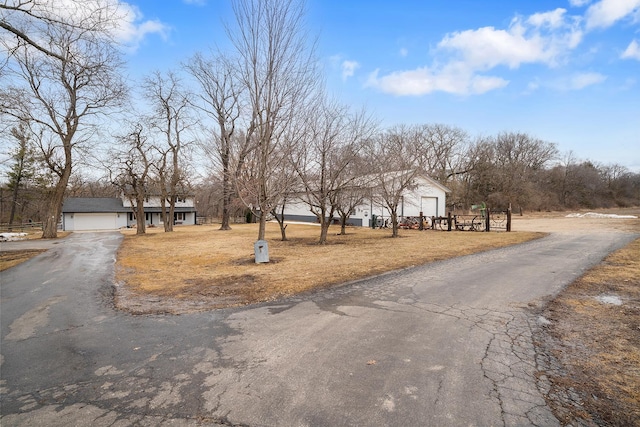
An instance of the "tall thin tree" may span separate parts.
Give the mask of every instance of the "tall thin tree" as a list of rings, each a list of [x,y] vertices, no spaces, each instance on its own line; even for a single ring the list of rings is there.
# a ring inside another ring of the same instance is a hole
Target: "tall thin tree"
[[[315,92],[315,87],[319,82],[313,46],[309,44],[304,26],[305,4],[297,0],[234,0],[233,5],[236,26],[228,28],[228,33],[238,56],[237,72],[247,92],[247,110],[252,114],[245,134],[248,141],[255,142],[256,170],[253,179],[244,183],[241,193],[250,193],[260,215],[258,240],[264,239],[267,215],[277,205],[286,189],[273,174],[286,159],[286,153],[277,149],[285,143],[286,128],[292,123],[297,109],[301,107],[307,98]]]

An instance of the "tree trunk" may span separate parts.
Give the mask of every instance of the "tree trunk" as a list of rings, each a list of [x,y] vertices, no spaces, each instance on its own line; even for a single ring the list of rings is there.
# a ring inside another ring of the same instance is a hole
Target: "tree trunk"
[[[346,235],[346,223],[348,216],[346,215],[341,215],[341,230],[340,234],[342,235]]]
[[[399,236],[398,231],[398,227],[397,212],[394,210],[391,211],[392,229],[392,237],[395,238]]]
[[[69,144],[68,146],[65,146],[65,156],[66,158],[65,165],[59,180],[56,184],[53,192],[49,194],[47,205],[46,215],[43,222],[43,239],[53,238],[57,238],[57,230],[58,222],[61,216],[65,192],[70,178],[72,169],[71,160],[71,148]]]
[[[146,221],[144,207],[144,198],[145,200],[144,194],[136,196],[136,215],[137,227],[136,234],[141,235],[146,233]]]
[[[282,206],[281,216],[278,215],[276,210],[274,209],[272,213],[276,219],[279,225],[281,233],[281,241],[286,241],[288,240],[286,236],[286,229],[287,225],[284,224],[284,203]]]
[[[65,190],[67,185],[68,176],[64,183],[62,177],[56,186],[53,192],[49,194],[47,202],[47,214],[43,221],[43,233],[42,238],[44,239],[57,238],[57,231],[58,223],[61,213]]]
[[[19,177],[14,184],[14,186],[12,194],[12,200],[10,213],[9,222],[9,226],[13,225],[13,220],[14,222],[16,208],[19,189],[20,179],[19,181]]]
[[[259,229],[258,236],[258,240],[265,240],[266,224],[266,219],[267,215],[261,210],[260,212]]]
[[[43,233],[42,238],[45,239],[57,238],[57,227],[60,210],[58,206],[62,203],[63,197],[59,196],[59,192],[57,188],[49,195],[47,203],[47,208],[46,210],[47,214],[43,220]]]
[[[164,231],[167,232],[167,223],[166,219],[167,217],[166,198],[164,194],[162,197],[161,195],[161,216],[160,221],[162,221],[163,225]]]
[[[322,244],[326,244],[328,233],[328,229],[330,225],[330,220],[325,219],[324,217],[321,221],[321,231],[319,243]]]
[[[176,196],[171,196],[170,204],[169,209],[168,219],[167,223],[169,224],[169,228],[168,231],[165,227],[165,231],[173,232],[174,230],[175,207],[176,200]]]
[[[333,216],[333,211],[332,209],[328,216],[325,208],[322,208],[320,212],[320,217],[321,231],[319,243],[322,244],[326,244],[328,234],[328,230],[332,220]]]
[[[225,164],[223,174],[223,196],[222,217],[222,221],[221,225],[220,230],[231,230],[230,223],[230,212],[229,208],[231,201],[231,195],[232,191],[231,186],[228,168]]]

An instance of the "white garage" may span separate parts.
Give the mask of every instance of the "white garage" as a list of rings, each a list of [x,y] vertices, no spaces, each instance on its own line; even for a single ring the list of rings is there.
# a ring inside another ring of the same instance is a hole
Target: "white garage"
[[[117,214],[115,213],[104,214],[96,213],[77,213],[71,216],[70,230],[78,231],[79,230],[112,230],[117,229]]]
[[[66,200],[63,205],[63,219],[62,217],[63,230],[68,231],[90,231],[115,230],[127,226],[127,209],[123,207],[121,199],[117,198],[71,198]]]
[[[434,216],[439,217],[446,215],[446,196],[451,190],[431,178],[418,173],[413,180],[411,187],[403,192],[397,212],[400,217],[416,217],[422,215],[428,217]],[[391,216],[384,204],[380,202],[380,197],[375,197],[376,187],[372,185],[371,190],[374,196],[369,200],[365,200],[361,205],[356,207],[352,215],[348,218],[347,223],[359,226],[370,226],[374,215],[382,222]],[[316,216],[310,213],[308,204],[302,201],[291,202],[286,206],[284,216],[285,220],[295,221],[316,222]]]

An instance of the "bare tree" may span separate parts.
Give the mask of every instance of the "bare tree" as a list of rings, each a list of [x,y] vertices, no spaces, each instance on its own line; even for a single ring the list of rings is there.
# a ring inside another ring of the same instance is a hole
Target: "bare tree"
[[[278,169],[274,175],[283,189],[280,200],[276,204],[272,210],[271,213],[278,223],[280,229],[282,241],[287,241],[285,218],[286,206],[302,192],[302,187],[299,176],[296,171],[289,162],[285,161],[278,164]],[[283,148],[287,154],[292,150],[291,146],[287,146]],[[295,144],[294,139],[291,144]]]
[[[356,177],[338,190],[336,200],[336,211],[340,219],[341,229],[341,235],[346,234],[346,226],[349,217],[354,214],[357,207],[361,205],[367,200],[372,200],[373,195],[372,191],[375,183],[375,170],[369,157],[366,156],[366,148],[373,136],[368,133],[374,134],[378,131],[376,126],[371,126],[367,135],[363,135],[363,139],[358,145],[358,152],[348,166],[345,172],[346,177]],[[363,223],[362,226],[369,226]]]
[[[201,54],[195,54],[186,65],[186,69],[197,81],[201,90],[194,95],[200,101],[195,104],[215,122],[214,128],[210,131],[212,140],[205,142],[203,149],[218,162],[221,170],[223,192],[222,207],[221,230],[230,230],[230,211],[235,183],[235,174],[243,163],[251,148],[249,139],[235,137],[236,128],[241,117],[241,97],[242,87],[231,61],[222,54],[215,55],[210,58],[206,58]]]
[[[153,160],[150,145],[143,126],[139,123],[133,125],[129,133],[118,138],[123,147],[117,152],[113,156],[116,163],[116,175],[112,181],[129,200],[133,209],[136,219],[136,234],[140,235],[146,233],[146,222],[144,204],[145,200],[148,195],[148,180]]]
[[[495,147],[490,138],[484,137],[477,137],[469,147],[464,158],[464,162],[462,178],[462,190],[460,191],[458,199],[462,208],[466,209],[470,209],[472,205],[482,202],[486,202],[488,195],[495,190],[494,186],[496,171],[494,164],[494,156]]]
[[[0,90],[0,112],[16,120],[28,121],[42,160],[52,174],[52,187],[47,197],[47,214],[44,219],[43,238],[53,238],[57,236],[57,224],[60,217],[63,199],[74,165],[75,153],[83,148],[97,133],[98,117],[120,103],[126,92],[120,73],[121,62],[120,55],[109,36],[112,24],[108,8],[87,16],[85,12],[79,16],[83,25],[66,26],[44,21],[40,33],[42,39],[46,40],[48,49],[58,55],[46,55],[40,50],[27,43],[20,43],[12,49],[8,70],[8,84]]]
[[[376,168],[375,177],[376,185],[375,194],[389,212],[392,225],[392,237],[398,237],[398,209],[402,202],[403,194],[408,190],[415,188],[415,178],[423,172],[424,158],[419,136],[419,130],[415,127],[403,125],[398,125],[380,134],[378,138],[372,140],[371,152],[370,156]]]
[[[466,177],[466,197],[467,207],[471,204],[485,201],[493,208],[506,208],[511,207],[530,208],[538,208],[546,199],[544,195],[544,184],[545,168],[557,155],[556,145],[538,139],[524,133],[506,132],[493,137],[479,138],[467,152]]]
[[[340,234],[345,235],[348,218],[355,213],[354,210],[366,200],[372,198],[371,189],[367,186],[355,182],[342,188],[337,192],[336,201],[336,211],[340,219],[341,230]],[[366,223],[361,225],[366,226]]]
[[[321,225],[319,244],[326,243],[329,228],[339,204],[340,193],[353,185],[358,176],[350,173],[355,169],[350,167],[356,160],[365,140],[373,130],[373,126],[366,114],[352,114],[347,107],[336,102],[322,100],[307,113],[306,125],[303,129],[303,136],[296,150],[292,150],[294,164],[302,182],[305,193],[304,199]]]
[[[150,119],[151,127],[157,131],[162,137],[163,141],[155,145],[160,157],[159,161],[155,163],[158,185],[161,198],[161,208],[165,232],[173,231],[175,207],[178,196],[185,195],[186,179],[183,161],[185,147],[184,134],[195,125],[195,121],[189,114],[190,104],[181,85],[179,77],[172,71],[164,75],[158,71],[144,79],[143,86],[145,95],[154,109]],[[167,201],[169,205],[167,212]]]
[[[468,134],[463,130],[457,127],[441,124],[420,125],[416,130],[423,146],[425,171],[432,178],[445,185],[453,177],[464,172],[464,168],[462,165],[463,151],[468,143]]]
[[[83,33],[87,38],[103,38],[116,27],[124,12],[117,7],[117,3],[101,0],[69,0],[65,1],[64,7],[49,0],[1,0],[0,5],[0,28],[13,37],[0,37],[2,46],[7,52],[9,56],[25,47],[36,50],[43,54],[64,62],[69,62],[68,52],[58,43],[51,39],[51,28],[57,28],[67,32]]]
[[[525,133],[505,132],[496,136],[493,141],[495,148],[494,153],[495,157],[494,166],[499,175],[499,179],[494,184],[495,188],[496,202],[504,208],[514,206],[522,207],[530,204],[537,184],[539,174],[547,164],[557,156],[557,149],[555,145],[533,137]]]
[[[314,93],[318,81],[313,50],[309,47],[303,26],[304,4],[297,0],[275,0],[267,2],[260,0],[234,0],[233,5],[236,27],[228,27],[228,32],[239,58],[237,68],[239,78],[247,92],[247,109],[251,115],[246,132],[246,139],[255,145],[254,158],[255,171],[251,173],[251,179],[243,182],[240,191],[260,213],[258,240],[264,240],[267,216],[281,200],[286,189],[277,178],[276,173],[288,158],[280,147],[286,143],[287,127],[292,123],[297,109],[302,108],[307,98]]]

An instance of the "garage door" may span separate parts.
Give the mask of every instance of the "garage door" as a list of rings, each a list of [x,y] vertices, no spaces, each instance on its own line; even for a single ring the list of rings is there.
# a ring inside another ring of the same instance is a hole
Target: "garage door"
[[[115,230],[119,227],[116,226],[117,213],[76,213],[74,216],[74,231],[91,230]]]
[[[438,216],[438,199],[435,197],[422,197],[422,207],[423,215],[429,217],[434,216]]]

